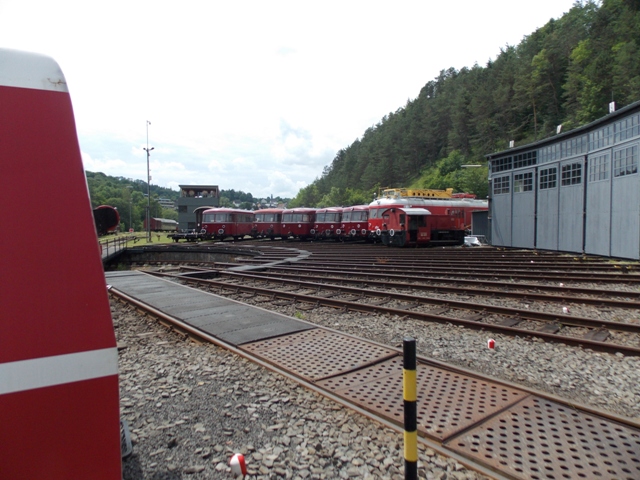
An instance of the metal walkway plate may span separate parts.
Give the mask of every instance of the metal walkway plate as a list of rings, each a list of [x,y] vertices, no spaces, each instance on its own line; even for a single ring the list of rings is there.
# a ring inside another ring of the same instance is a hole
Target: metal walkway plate
[[[417,390],[418,430],[421,434],[441,441],[473,425],[515,403],[528,395],[524,392],[420,363],[417,366]],[[403,371],[402,358],[398,356],[386,361],[348,374],[318,382],[318,385],[346,398],[368,410],[388,418],[398,424],[403,423]]]
[[[215,337],[234,346],[316,328],[316,326],[290,317],[256,307],[251,306],[140,272],[132,271],[128,272],[106,272],[106,283],[116,290]]]
[[[543,398],[531,396],[515,406],[488,420],[476,428],[444,445],[461,454],[520,479],[621,479],[636,480],[640,478],[640,432],[607,419],[585,413]]]
[[[309,381],[316,381],[322,378],[346,373],[354,370],[399,355],[396,351],[353,337],[328,330],[316,329],[251,344],[243,345],[242,349],[247,351],[274,365],[292,372]]]

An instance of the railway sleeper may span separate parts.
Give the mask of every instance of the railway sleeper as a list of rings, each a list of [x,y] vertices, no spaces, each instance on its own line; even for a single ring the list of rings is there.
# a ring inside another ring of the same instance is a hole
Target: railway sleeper
[[[537,332],[544,333],[554,334],[561,330],[562,326],[554,323],[547,323],[536,329]]]
[[[583,337],[586,340],[590,340],[594,341],[603,342],[607,340],[610,336],[610,332],[605,329],[593,329],[586,333]]]

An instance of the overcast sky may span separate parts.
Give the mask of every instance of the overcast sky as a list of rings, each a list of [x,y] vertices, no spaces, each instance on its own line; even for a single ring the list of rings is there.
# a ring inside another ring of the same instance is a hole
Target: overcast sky
[[[211,184],[252,193],[255,197],[276,196],[291,197],[322,174],[340,149],[346,147],[386,116],[417,97],[422,87],[444,69],[483,66],[507,45],[517,45],[524,37],[570,9],[574,0],[472,0],[318,1],[112,0],[108,2],[78,1],[0,0],[0,46],[49,54],[60,64],[67,80],[74,107],[80,145],[86,170],[146,181],[147,120],[149,146],[154,148],[150,155],[151,184],[177,189],[179,184]]]

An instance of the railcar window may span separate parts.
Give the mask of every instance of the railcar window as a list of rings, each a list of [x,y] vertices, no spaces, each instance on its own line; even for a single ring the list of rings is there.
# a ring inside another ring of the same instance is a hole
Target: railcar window
[[[352,221],[366,221],[367,219],[367,211],[354,211],[352,214]]]
[[[508,175],[503,177],[493,178],[493,191],[494,195],[502,194],[506,194],[510,193],[510,178]]]
[[[285,222],[292,222],[293,220],[293,215],[289,213],[287,214],[283,214],[283,218],[282,221]]]
[[[614,152],[614,158],[613,165],[614,177],[633,174],[637,173],[638,169],[638,146],[631,146]]]
[[[571,163],[573,164],[562,165],[561,170],[561,186],[567,186],[574,185],[582,183],[582,163]]]
[[[589,157],[588,163],[589,167],[589,182],[593,182],[603,180],[607,180],[609,177],[609,171],[610,157],[609,153],[604,154],[592,157]]]
[[[324,222],[325,220],[325,213],[317,213],[316,216],[316,221],[319,222]]]
[[[539,189],[547,189],[556,188],[557,178],[557,167],[540,170],[540,178],[539,182],[540,184]]]
[[[351,219],[352,213],[356,213],[354,212],[343,212],[342,220],[343,222],[347,222],[351,221]]]
[[[371,219],[375,219],[379,218],[380,209],[371,209],[370,213],[370,217]]]
[[[533,190],[533,175],[532,171],[527,173],[519,174],[514,175],[513,190],[514,193],[518,193],[525,192]]]
[[[302,214],[301,219],[300,221],[305,222],[309,222],[310,220],[310,215],[308,214]]]

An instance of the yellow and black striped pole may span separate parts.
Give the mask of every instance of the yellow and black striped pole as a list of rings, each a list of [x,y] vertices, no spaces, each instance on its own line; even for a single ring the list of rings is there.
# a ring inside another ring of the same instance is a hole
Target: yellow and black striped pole
[[[418,453],[417,442],[417,380],[416,341],[412,338],[404,338],[403,343],[403,388],[404,410],[404,454],[405,480],[417,480],[418,477],[417,472]]]

